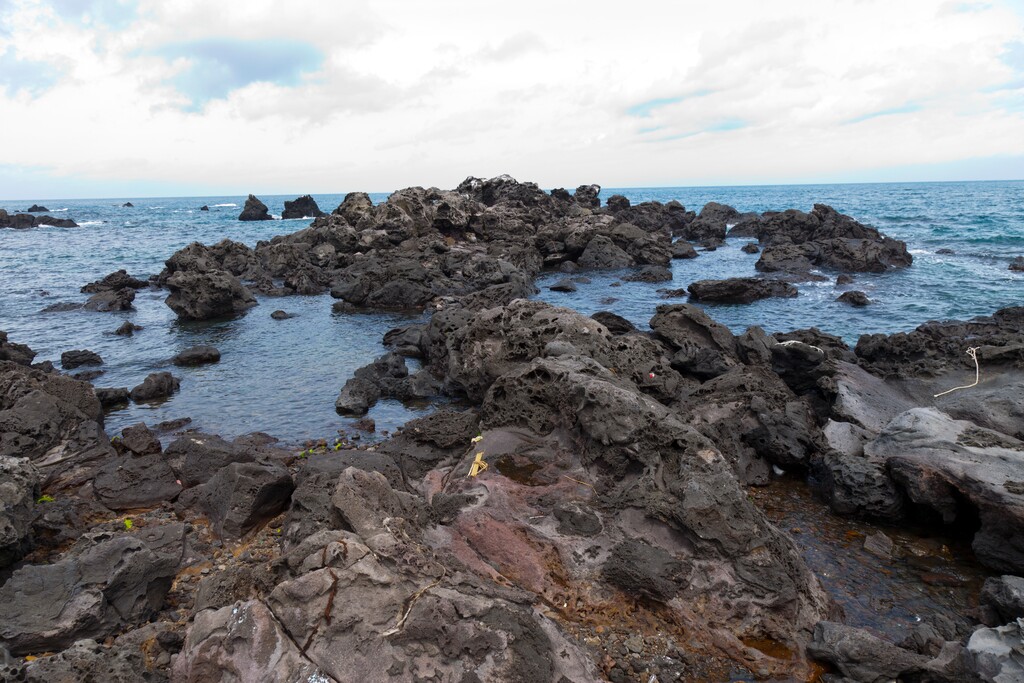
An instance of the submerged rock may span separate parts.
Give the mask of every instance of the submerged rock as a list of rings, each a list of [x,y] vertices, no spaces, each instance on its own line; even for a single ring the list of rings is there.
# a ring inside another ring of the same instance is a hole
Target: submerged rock
[[[61,353],[61,365],[64,369],[69,370],[83,366],[98,365],[104,364],[99,354],[89,350],[72,350]]]
[[[140,280],[129,275],[126,270],[122,269],[109,274],[100,280],[89,283],[81,288],[81,293],[86,293],[95,294],[101,292],[108,292],[121,290],[125,288],[138,289],[142,289],[149,286],[149,282],[145,280]]]
[[[839,296],[836,301],[857,307],[861,307],[869,305],[871,302],[863,291],[847,291]]]
[[[196,366],[214,363],[218,362],[221,357],[220,351],[214,347],[205,345],[201,345],[187,349],[176,355],[172,359],[173,364],[179,366]]]
[[[133,302],[136,296],[135,289],[126,287],[119,290],[113,291],[101,291],[91,296],[86,302],[84,306],[85,309],[99,312],[122,311],[134,310]]]
[[[131,400],[135,402],[149,402],[165,400],[179,390],[180,380],[174,377],[168,372],[156,372],[147,376],[143,382],[132,389],[130,393]]]

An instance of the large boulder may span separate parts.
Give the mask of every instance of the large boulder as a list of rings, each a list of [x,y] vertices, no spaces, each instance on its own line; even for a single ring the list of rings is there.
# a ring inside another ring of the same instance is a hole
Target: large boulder
[[[103,361],[99,354],[89,350],[72,350],[61,353],[61,365],[64,369],[69,370],[84,366],[91,366],[102,365]]]
[[[326,215],[318,206],[312,196],[307,194],[294,200],[284,202],[284,209],[282,215],[282,219],[316,218]]]
[[[152,402],[165,400],[178,390],[180,386],[180,380],[167,372],[158,372],[149,374],[142,383],[130,390],[130,399],[135,402]]]
[[[30,365],[37,354],[29,346],[8,341],[8,335],[5,331],[0,331],[0,361],[7,361],[26,366]]]
[[[247,199],[238,220],[243,221],[253,221],[272,220],[272,216],[269,213],[268,207],[256,197],[250,193]]]
[[[103,532],[87,534],[57,563],[45,565],[26,565],[17,570],[0,589],[0,601],[5,607],[4,619],[0,625],[0,644],[8,648],[12,654],[23,655],[64,649],[81,638],[104,638],[130,626],[142,624],[159,610],[176,574],[183,552],[184,524],[174,523],[129,533],[114,534]]]
[[[904,680],[907,675],[920,674],[928,661],[927,657],[902,649],[875,636],[864,630],[832,622],[823,621],[815,626],[813,640],[808,647],[808,653],[814,658],[836,667],[843,676],[852,681],[867,683],[895,680]]]
[[[119,290],[113,291],[102,291],[92,295],[86,302],[84,306],[85,309],[100,312],[123,311],[134,310],[133,302],[136,296],[134,288],[126,287]]]
[[[111,273],[99,280],[89,283],[82,287],[80,291],[84,293],[96,294],[101,292],[116,291],[126,288],[135,289],[141,289],[149,286],[149,282],[145,280],[140,280],[129,275],[126,270],[122,269]]]
[[[280,464],[269,462],[234,462],[221,469],[206,482],[188,490],[179,497],[178,508],[182,511],[198,512],[209,519],[212,528],[219,537],[242,538],[280,513],[286,508],[295,485],[287,469]]]
[[[214,347],[206,345],[199,345],[201,346],[192,347],[177,354],[172,358],[172,362],[176,365],[186,367],[204,365],[218,362],[221,356],[220,351]]]
[[[252,293],[234,276],[224,271],[199,272],[177,272],[165,281],[171,293],[164,302],[183,320],[205,320],[235,316],[243,313],[257,303]]]
[[[650,324],[655,336],[665,344],[673,353],[671,360],[672,367],[685,375],[691,375],[702,380],[721,375],[739,363],[735,338],[727,327],[714,321],[699,307],[690,304],[658,306]]]
[[[687,288],[692,299],[699,301],[707,301],[721,303],[750,303],[757,300],[774,297],[792,298],[797,296],[798,292],[794,285],[778,280],[771,280],[760,278],[732,278],[721,280],[702,280],[691,283]]]
[[[182,487],[163,455],[158,453],[144,456],[125,455],[111,461],[98,470],[93,481],[93,490],[97,498],[103,505],[112,510],[131,510],[155,507],[173,501],[181,491]]]

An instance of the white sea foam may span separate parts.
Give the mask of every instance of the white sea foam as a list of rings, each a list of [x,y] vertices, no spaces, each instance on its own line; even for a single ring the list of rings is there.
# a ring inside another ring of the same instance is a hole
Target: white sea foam
[[[930,254],[931,252],[925,249],[911,249],[907,251],[912,255],[919,255]]]
[[[216,204],[212,205],[214,207],[237,207],[238,205],[239,204],[231,203],[224,203],[220,204]]]
[[[272,219],[276,220],[280,220],[283,218],[279,215],[273,214],[271,214]]]
[[[78,223],[78,227],[84,227],[96,225],[100,225],[104,223],[104,221],[85,221]]]

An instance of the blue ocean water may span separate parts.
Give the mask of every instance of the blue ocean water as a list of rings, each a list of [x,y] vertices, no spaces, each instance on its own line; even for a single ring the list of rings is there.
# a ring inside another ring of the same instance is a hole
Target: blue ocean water
[[[337,392],[352,372],[384,351],[380,340],[387,330],[417,318],[396,314],[333,314],[330,296],[265,298],[243,318],[212,323],[180,323],[163,302],[166,291],[140,290],[133,313],[40,312],[58,302],[84,302],[79,287],[122,267],[138,278],[160,272],[167,257],[194,240],[210,244],[226,237],[249,244],[304,228],[309,220],[238,222],[243,196],[144,199],[56,200],[37,198],[0,202],[10,213],[38,202],[51,209],[50,215],[74,218],[81,227],[0,231],[0,329],[39,352],[37,359],[58,362],[62,351],[87,348],[100,353],[105,362],[97,386],[135,386],[150,372],[169,369],[182,379],[181,392],[160,405],[131,405],[106,416],[110,433],[130,424],[192,416],[193,426],[231,437],[260,429],[291,443],[330,436],[351,424],[333,411]],[[707,201],[719,201],[743,211],[811,209],[814,203],[826,203],[907,243],[916,260],[911,268],[883,274],[859,274],[853,287],[837,288],[833,281],[798,284],[798,298],[766,300],[749,305],[708,305],[708,314],[738,332],[755,323],[772,332],[815,326],[854,342],[862,333],[907,331],[930,319],[968,318],[1024,302],[1024,275],[1007,270],[1012,257],[1024,254],[1024,181],[996,182],[604,189],[601,198],[621,193],[633,202],[677,200],[697,212]],[[736,239],[714,252],[702,252],[697,259],[673,262],[673,283],[619,283],[625,272],[585,273],[592,280],[570,295],[551,292],[544,286],[562,275],[544,275],[538,281],[541,299],[589,313],[609,309],[645,328],[657,305],[686,299],[664,299],[657,289],[681,288],[698,279],[753,275],[756,258],[739,250],[747,239]],[[198,344],[212,344],[222,351],[221,363],[199,368],[173,368],[168,361],[175,353]],[[380,428],[392,428],[430,407],[381,402],[371,413]],[[850,288],[865,290],[874,303],[860,310],[834,302],[841,290]],[[111,334],[125,319],[146,328],[131,338]],[[287,196],[261,196],[273,214],[280,215]],[[323,210],[333,210],[344,194],[314,196]],[[277,322],[269,314],[280,307],[298,316]],[[954,250],[954,255],[937,254],[942,247]],[[384,201],[386,194],[374,194],[374,202]]]

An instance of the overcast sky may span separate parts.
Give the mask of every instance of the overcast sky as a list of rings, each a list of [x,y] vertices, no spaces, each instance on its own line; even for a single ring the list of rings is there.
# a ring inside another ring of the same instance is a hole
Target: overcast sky
[[[596,182],[608,187],[912,180],[1024,178],[1024,0],[976,2],[853,0],[674,2],[556,2],[248,0],[244,3],[209,0],[0,0],[0,198],[388,191],[413,184],[452,188],[464,177],[509,174],[550,187]]]

